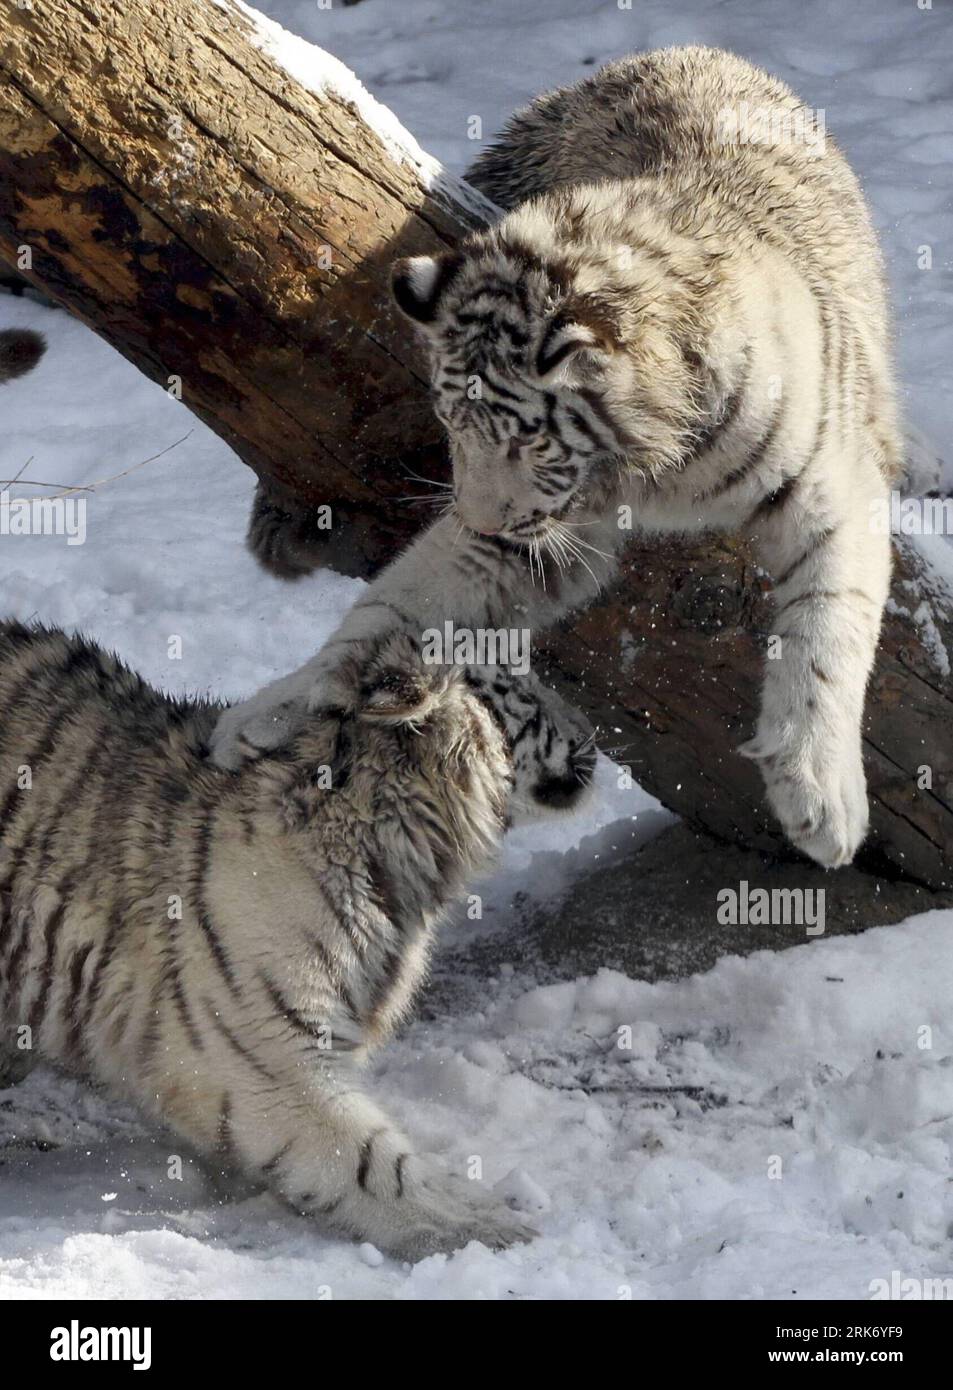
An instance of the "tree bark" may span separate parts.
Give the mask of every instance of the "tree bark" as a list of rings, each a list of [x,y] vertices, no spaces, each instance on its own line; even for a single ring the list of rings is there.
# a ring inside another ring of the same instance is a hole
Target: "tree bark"
[[[405,472],[447,467],[439,429],[427,407],[424,366],[386,291],[388,267],[397,256],[439,252],[494,210],[479,194],[447,178],[430,179],[411,155],[402,158],[343,95],[302,87],[262,47],[255,21],[235,6],[202,0],[33,0],[34,8],[5,7],[0,54],[0,259],[24,270],[34,282],[105,337],[152,379],[176,391],[279,495],[333,508],[331,530],[319,533],[329,563],[359,573],[382,561],[414,530],[416,512],[395,502],[410,490]]]
[[[28,276],[165,387],[178,377],[184,401],[257,472],[279,528],[299,532],[297,569],[323,561],[349,573],[372,574],[426,518],[397,499],[418,489],[406,471],[446,478],[447,460],[427,399],[425,366],[412,336],[388,303],[387,270],[395,256],[439,251],[494,212],[477,194],[447,180],[432,180],[412,154],[402,154],[345,95],[301,86],[261,47],[257,24],[238,8],[205,0],[35,0],[36,9],[8,8],[0,51],[0,256],[13,266],[32,256]],[[739,541],[682,544],[645,540],[634,544],[619,587],[544,641],[544,658],[571,698],[589,710],[636,779],[686,820],[725,839],[784,854],[787,848],[765,807],[759,771],[733,751],[754,728],[764,636],[771,630],[768,582]],[[872,809],[871,865],[940,888],[953,883],[953,692],[946,653],[953,650],[953,620],[947,593],[918,548],[899,548],[893,594],[869,699],[866,750]],[[308,523],[322,505],[332,509],[329,531]]]

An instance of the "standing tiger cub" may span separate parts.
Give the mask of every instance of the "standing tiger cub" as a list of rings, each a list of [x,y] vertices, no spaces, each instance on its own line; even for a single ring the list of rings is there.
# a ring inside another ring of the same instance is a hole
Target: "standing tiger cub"
[[[475,1238],[496,1247],[532,1234],[507,1207],[476,1195],[476,1183],[452,1179],[422,1160],[362,1088],[358,1065],[406,1011],[426,966],[433,929],[470,874],[488,865],[509,818],[572,808],[587,792],[594,766],[593,739],[583,720],[533,679],[494,670],[427,666],[404,635],[338,668],[337,705],[315,713],[292,746],[231,776],[211,764],[205,750],[218,708],[163,696],[92,643],[4,622],[0,626],[0,1047],[10,1053],[29,1028],[33,1055],[78,1072],[135,1100],[217,1165],[258,1178],[294,1208],[405,1259],[458,1247]]]
[[[868,816],[860,737],[866,689],[889,585],[890,538],[870,530],[871,504],[885,499],[900,462],[884,279],[871,219],[856,177],[818,119],[785,84],[729,53],[703,47],[633,55],[574,86],[538,98],[477,161],[468,178],[508,212],[493,229],[467,237],[456,252],[398,262],[392,281],[397,304],[418,328],[429,355],[436,412],[447,429],[454,470],[454,513],[439,521],[376,581],[345,623],[341,639],[373,635],[397,619],[412,631],[448,619],[460,626],[551,623],[591,599],[613,575],[632,528],[653,532],[739,531],[749,537],[775,584],[775,658],[767,662],[758,728],[743,752],[760,762],[770,803],[794,845],[826,867],[848,863],[866,834]],[[225,716],[215,736],[216,757],[227,766],[241,760],[238,738],[261,749],[286,738],[333,668],[331,645],[316,661]]]

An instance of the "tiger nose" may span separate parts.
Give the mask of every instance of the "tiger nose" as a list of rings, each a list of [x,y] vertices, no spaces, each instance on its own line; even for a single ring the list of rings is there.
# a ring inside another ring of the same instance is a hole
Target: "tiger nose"
[[[487,501],[476,502],[464,496],[458,496],[456,506],[457,513],[461,521],[471,530],[481,535],[490,536],[497,535],[502,528],[505,520],[505,510]]]
[[[481,523],[470,521],[463,517],[465,524],[469,530],[481,536],[490,537],[497,535],[501,529],[500,524],[491,525],[487,523]]]

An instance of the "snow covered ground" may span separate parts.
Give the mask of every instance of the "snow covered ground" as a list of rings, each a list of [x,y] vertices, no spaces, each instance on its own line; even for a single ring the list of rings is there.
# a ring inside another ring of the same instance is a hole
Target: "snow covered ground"
[[[461,982],[452,1011],[418,1021],[384,1052],[375,1070],[376,1090],[423,1146],[457,1165],[480,1155],[485,1177],[530,1214],[542,1235],[529,1246],[495,1256],[479,1246],[409,1268],[319,1235],[262,1195],[221,1194],[192,1166],[180,1183],[166,1176],[174,1141],[150,1134],[133,1112],[46,1071],[0,1095],[0,1297],[433,1298],[869,1298],[871,1280],[953,1276],[953,913],[931,913],[891,928],[723,962],[704,977],[653,985],[610,973],[554,985],[511,970]],[[898,310],[899,346],[908,417],[943,447],[950,417],[953,98],[948,81],[952,25],[945,0],[924,11],[912,0],[769,0],[640,0],[627,12],[610,0],[375,0],[321,11],[312,0],[264,0],[267,14],[339,56],[448,168],[460,173],[477,149],[467,137],[468,118],[479,114],[488,137],[516,105],[633,48],[693,40],[730,46],[787,77],[826,118],[865,180],[884,238]],[[0,298],[0,326],[36,326],[49,336],[49,355],[33,377],[2,389],[0,479],[27,472],[47,482],[80,483],[115,473],[189,436],[146,467],[88,496],[86,544],[34,537],[0,539],[2,612],[86,630],[167,689],[244,695],[316,647],[361,586],[330,574],[287,587],[260,571],[240,546],[254,481],[216,437],[74,320],[29,302]],[[480,932],[515,930],[506,906],[515,887],[541,896],[559,879],[554,853],[624,816],[651,831],[661,823],[644,793],[621,793],[604,764],[596,804],[573,826],[523,832],[510,843]],[[182,659],[168,659],[170,636],[182,637]]]

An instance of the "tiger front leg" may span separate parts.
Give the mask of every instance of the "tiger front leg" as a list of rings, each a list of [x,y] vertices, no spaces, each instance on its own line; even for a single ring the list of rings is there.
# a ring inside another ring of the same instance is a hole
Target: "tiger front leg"
[[[757,540],[762,559],[774,577],[776,605],[756,736],[739,751],[760,763],[770,804],[794,846],[826,868],[850,864],[868,831],[868,804],[862,754],[862,726],[866,687],[874,659],[890,579],[891,541],[872,524],[871,502],[886,495],[886,484],[874,464],[865,469],[860,465],[841,499],[820,496],[818,487],[806,481],[761,524]]]
[[[531,1239],[536,1234],[519,1216],[499,1201],[479,1193],[479,1184],[454,1177],[416,1153],[384,1113],[361,1092],[350,1091],[346,1096],[319,1102],[309,1116],[306,1111],[265,1175],[270,1186],[288,1203],[303,1214],[314,1217],[342,1236],[368,1242],[398,1259],[414,1261],[435,1253],[450,1253],[475,1240],[494,1250]]]
[[[479,1193],[479,1183],[456,1179],[417,1153],[389,1118],[356,1084],[358,1077],[343,1072],[336,1076],[337,1084],[277,1082],[263,1091],[259,1078],[246,1085],[232,1081],[223,1089],[215,1125],[210,1124],[208,1111],[193,1124],[180,1114],[177,1125],[215,1167],[239,1172],[260,1182],[288,1205],[335,1235],[370,1243],[395,1258],[413,1261],[438,1252],[448,1253],[476,1240],[495,1250],[532,1238],[536,1233],[504,1204]]]
[[[338,680],[346,657],[374,645],[392,632],[403,631],[419,642],[426,630],[449,622],[461,629],[528,627],[535,632],[548,628],[572,609],[585,606],[614,575],[624,535],[615,524],[614,513],[604,520],[602,529],[566,558],[558,586],[545,589],[523,554],[499,550],[494,541],[465,530],[453,516],[444,517],[425,531],[369,586],[322,649],[301,668],[263,688],[250,699],[223,711],[211,737],[211,756],[219,766],[232,769],[289,741],[305,721],[309,712],[324,706],[348,703],[349,692]]]

